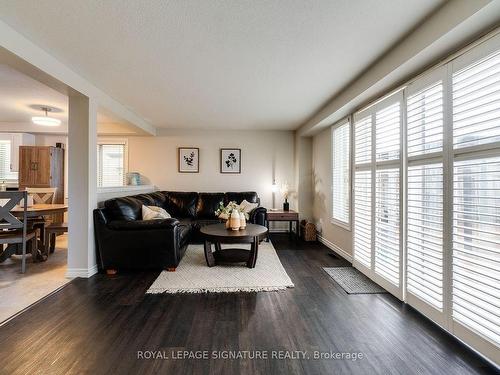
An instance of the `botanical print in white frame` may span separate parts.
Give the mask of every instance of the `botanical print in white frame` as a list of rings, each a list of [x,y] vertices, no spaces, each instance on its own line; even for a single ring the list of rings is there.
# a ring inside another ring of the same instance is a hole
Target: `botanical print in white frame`
[[[221,148],[220,153],[220,173],[231,173],[236,174],[241,173],[241,149]]]
[[[178,171],[181,173],[199,173],[199,148],[187,147],[178,147]]]

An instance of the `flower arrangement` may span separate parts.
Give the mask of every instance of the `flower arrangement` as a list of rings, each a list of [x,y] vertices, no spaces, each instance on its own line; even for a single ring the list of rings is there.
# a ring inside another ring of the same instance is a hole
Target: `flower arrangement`
[[[244,213],[246,219],[250,218],[249,217],[248,213],[244,212],[244,210],[234,201],[229,202],[227,206],[224,206],[224,203],[221,201],[219,204],[218,208],[215,212],[215,216],[216,216],[221,219],[225,220],[229,219],[231,213],[235,210],[240,213]]]

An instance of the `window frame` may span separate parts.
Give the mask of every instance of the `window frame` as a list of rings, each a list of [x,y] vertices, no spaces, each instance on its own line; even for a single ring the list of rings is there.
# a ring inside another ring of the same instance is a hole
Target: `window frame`
[[[123,168],[124,170],[123,185],[110,187],[106,186],[99,186],[99,176],[102,172],[102,163],[99,157],[99,150],[97,150],[97,173],[96,184],[98,189],[103,189],[117,187],[117,188],[127,186],[128,162],[128,139],[124,138],[123,139],[105,138],[99,138],[97,141],[97,146],[106,145],[123,145],[124,147]]]
[[[331,163],[332,181],[331,196],[332,200],[331,209],[331,224],[341,227],[346,230],[351,231],[352,229],[352,192],[352,183],[353,179],[352,176],[353,170],[352,165],[353,159],[352,155],[353,151],[353,146],[352,137],[353,133],[352,128],[352,118],[349,116],[331,126],[331,132],[330,136],[332,148],[331,149]],[[342,126],[346,126],[347,124],[348,130],[349,144],[347,149],[348,151],[348,169],[348,195],[347,199],[348,203],[348,223],[342,220],[334,217],[334,177],[333,173],[334,163],[334,131]]]

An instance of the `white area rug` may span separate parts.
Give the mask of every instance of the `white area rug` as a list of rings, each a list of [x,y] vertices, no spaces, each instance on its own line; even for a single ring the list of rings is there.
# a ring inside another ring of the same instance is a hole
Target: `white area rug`
[[[283,290],[294,285],[284,269],[274,248],[270,242],[262,242],[259,246],[256,265],[254,269],[247,268],[244,264],[222,265],[209,268],[205,260],[203,245],[190,245],[175,272],[163,271],[147,291],[148,294],[170,293],[245,292],[272,291]],[[236,244],[232,245],[222,245],[222,248],[229,247],[250,248],[248,244]]]

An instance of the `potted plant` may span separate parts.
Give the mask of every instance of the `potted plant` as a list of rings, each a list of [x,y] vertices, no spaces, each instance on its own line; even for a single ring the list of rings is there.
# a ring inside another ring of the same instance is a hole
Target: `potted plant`
[[[287,199],[288,199],[290,192],[288,183],[285,182],[281,187],[281,192],[283,196],[284,199],[283,208],[284,211],[289,211],[289,203]]]

